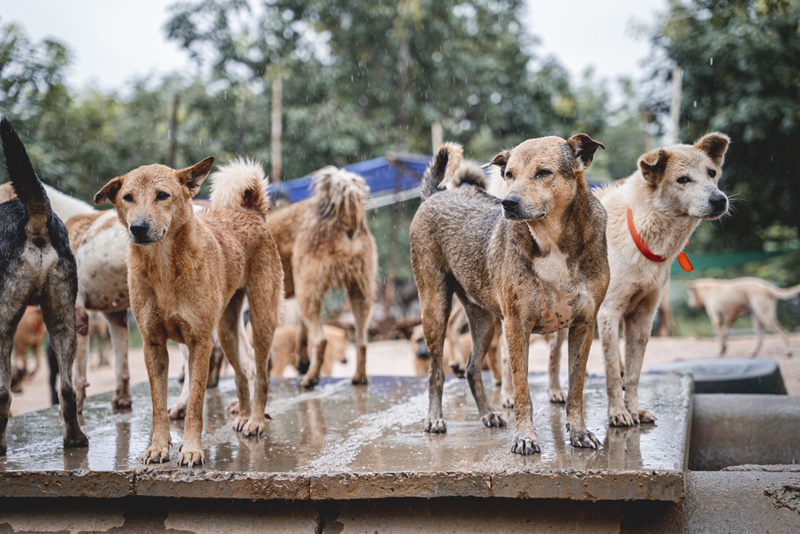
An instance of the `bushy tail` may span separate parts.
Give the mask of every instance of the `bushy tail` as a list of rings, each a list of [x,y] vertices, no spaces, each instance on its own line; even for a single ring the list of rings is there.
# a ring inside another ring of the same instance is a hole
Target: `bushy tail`
[[[423,199],[427,199],[435,193],[444,179],[453,174],[460,165],[463,157],[463,148],[460,144],[451,142],[445,142],[441,146],[426,170],[421,181],[421,190]]]
[[[334,221],[343,225],[348,228],[355,229],[366,225],[366,212],[365,201],[369,195],[369,188],[364,179],[360,176],[344,169],[340,169],[334,166],[327,166],[314,173],[312,183],[313,193],[312,200],[318,217],[322,220]]]
[[[0,137],[2,141],[7,171],[17,197],[25,206],[29,220],[26,230],[30,237],[42,237],[47,235],[47,224],[50,214],[50,204],[43,185],[36,174],[24,146],[7,118],[3,117],[0,121]]]
[[[256,210],[266,218],[268,207],[268,199],[266,191],[266,177],[261,164],[253,160],[238,158],[223,166],[211,176],[211,191],[210,195],[212,206],[216,208],[235,209],[243,208]]]
[[[770,286],[773,296],[784,300],[792,298],[800,294],[800,285],[796,285],[788,288],[779,288]]]

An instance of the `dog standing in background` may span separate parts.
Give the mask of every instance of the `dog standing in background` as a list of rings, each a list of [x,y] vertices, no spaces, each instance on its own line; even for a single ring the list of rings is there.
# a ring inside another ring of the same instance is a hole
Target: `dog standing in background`
[[[494,316],[502,319],[509,352],[515,402],[516,427],[510,451],[523,455],[541,452],[534,426],[528,375],[528,349],[530,333],[552,333],[569,326],[570,387],[567,402],[567,426],[572,446],[597,448],[601,443],[586,429],[583,412],[585,369],[597,314],[607,289],[609,274],[605,235],[605,211],[589,190],[584,174],[600,144],[583,133],[566,140],[554,137],[527,140],[511,150],[501,152],[491,161],[512,184],[502,201],[475,187],[443,191],[437,185],[457,171],[483,176],[478,166],[461,163],[462,148],[446,142],[439,150],[423,178],[423,201],[412,222],[410,231],[412,267],[419,290],[425,336],[432,360],[429,378],[429,412],[424,431],[435,433],[447,432],[442,413],[443,368],[442,347],[454,292],[466,310],[473,342],[467,367],[467,377],[483,423],[487,427],[506,426],[503,417],[489,405],[480,374],[480,363],[489,347]]]
[[[150,445],[143,457],[144,464],[169,461],[170,432],[167,405],[168,355],[166,343],[169,338],[188,346],[190,391],[183,441],[177,463],[191,466],[204,464],[202,445],[203,405],[213,344],[212,331],[216,325],[223,352],[234,370],[240,410],[232,427],[247,436],[258,436],[265,431],[267,422],[264,414],[269,384],[267,361],[278,316],[282,285],[280,259],[266,222],[267,202],[263,169],[254,163],[238,160],[222,168],[212,179],[212,207],[196,214],[191,200],[198,192],[213,163],[211,156],[188,168],[177,170],[157,164],[140,167],[110,181],[95,196],[96,203],[109,201],[116,206],[119,219],[129,234],[128,275],[132,308],[142,335],[153,406],[153,432]],[[252,406],[250,400],[249,380],[238,354],[238,334],[244,297],[250,302],[250,318],[254,330],[256,376]]]
[[[321,313],[325,295],[333,286],[345,289],[355,320],[355,341],[357,353],[356,372],[351,381],[355,385],[367,383],[366,364],[367,330],[374,298],[377,256],[375,243],[367,225],[365,203],[369,190],[363,178],[353,173],[329,165],[313,175],[313,194],[311,198],[277,210],[270,214],[269,226],[279,250],[284,271],[284,296],[288,298],[297,297],[301,318],[297,347],[302,347],[307,338],[308,354],[311,364],[301,382],[304,387],[312,387],[318,383],[325,358],[327,341],[321,322]],[[301,360],[300,369],[305,368]]]
[[[39,305],[56,354],[60,373],[61,412],[64,426],[64,447],[88,446],[88,440],[78,424],[75,391],[72,384],[72,369],[76,348],[75,318],[74,309],[77,290],[77,279],[75,259],[70,249],[67,231],[64,224],[53,212],[43,186],[35,172],[24,147],[9,121],[4,116],[0,121],[0,130],[8,174],[17,198],[0,204],[0,454],[4,455],[7,449],[6,432],[10,411],[11,357],[14,334],[27,305]]]
[[[726,337],[732,325],[736,319],[748,313],[752,313],[752,320],[756,336],[756,345],[752,356],[756,357],[761,349],[762,341],[762,326],[778,333],[784,341],[787,356],[791,356],[789,339],[777,320],[776,313],[777,299],[790,299],[800,294],[800,285],[784,289],[775,287],[760,278],[752,277],[744,277],[728,280],[708,279],[697,279],[687,284],[689,306],[693,308],[704,306],[717,334],[720,344],[720,357],[726,353]]]

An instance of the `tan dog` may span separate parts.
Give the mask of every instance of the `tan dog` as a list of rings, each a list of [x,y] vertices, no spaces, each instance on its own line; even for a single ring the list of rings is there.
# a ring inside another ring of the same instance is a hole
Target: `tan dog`
[[[284,376],[285,370],[288,366],[297,367],[298,363],[298,340],[299,326],[295,325],[277,326],[273,342],[270,359],[270,371],[273,376],[280,377]],[[329,325],[322,325],[327,341],[325,351],[324,362],[321,369],[321,376],[332,376],[334,362],[346,363],[347,334],[344,329]],[[252,329],[249,323],[246,329],[252,340]]]
[[[311,198],[277,210],[270,215],[269,226],[279,250],[284,271],[284,292],[286,299],[296,296],[302,320],[298,346],[307,338],[311,366],[301,382],[304,387],[312,387],[318,382],[325,355],[326,338],[320,316],[325,296],[333,286],[344,288],[355,319],[355,338],[357,353],[357,366],[352,381],[354,385],[367,383],[366,364],[367,328],[374,299],[377,256],[375,243],[366,222],[366,212],[364,202],[369,190],[363,179],[356,174],[334,167],[325,167],[313,176],[314,193]]]
[[[609,276],[605,236],[605,213],[597,199],[590,193],[584,174],[600,144],[582,133],[567,140],[551,137],[527,140],[513,149],[496,155],[491,164],[500,167],[502,175],[513,183],[502,201],[475,187],[441,191],[436,186],[461,167],[482,177],[480,168],[461,164],[462,147],[447,143],[441,147],[422,180],[424,201],[415,216],[410,229],[412,267],[419,290],[425,336],[432,358],[429,386],[430,403],[425,432],[447,432],[442,413],[443,362],[442,349],[453,292],[458,296],[468,315],[473,344],[467,367],[467,377],[484,426],[505,426],[505,419],[489,405],[480,375],[480,363],[490,344],[494,316],[502,319],[510,355],[517,427],[511,449],[513,453],[532,454],[540,451],[533,423],[527,368],[529,333],[551,333],[569,326],[570,388],[567,403],[567,421],[572,446],[598,448],[599,440],[585,428],[582,399],[585,369],[597,312],[605,294]]]
[[[759,278],[753,277],[744,277],[729,280],[707,279],[698,279],[687,284],[689,297],[688,304],[693,308],[704,306],[718,336],[720,344],[720,357],[726,353],[726,337],[734,321],[742,316],[752,312],[752,320],[756,336],[756,346],[753,352],[753,358],[759,353],[762,343],[762,326],[778,333],[785,343],[787,356],[791,356],[789,340],[776,318],[777,299],[788,299],[800,295],[800,284],[786,289],[777,288]]]
[[[495,384],[502,384],[503,374],[501,357],[502,329],[499,320],[495,326],[490,345],[481,365],[481,370],[491,370]],[[425,342],[423,328],[421,324],[413,328],[409,339],[414,359],[415,375],[420,376],[429,374],[431,364],[430,353]],[[466,366],[460,368],[460,374],[457,370],[456,357],[448,334],[444,340],[443,353],[445,374],[451,374],[463,379]],[[472,345],[472,339],[470,333],[466,333],[455,336],[457,348],[464,354],[470,354]]]
[[[29,306],[20,320],[13,341],[15,352],[17,368],[22,376],[32,376],[36,374],[40,367],[41,356],[40,351],[41,346],[47,333],[41,310],[37,307]],[[32,354],[35,365],[32,370],[28,371],[27,363],[28,351]]]
[[[212,208],[195,215],[191,200],[198,192],[213,163],[213,158],[207,158],[193,166],[179,170],[156,164],[141,167],[110,181],[95,196],[96,203],[109,201],[116,206],[119,219],[129,234],[128,262],[131,305],[142,335],[153,404],[153,432],[150,445],[143,457],[143,463],[168,461],[170,440],[167,406],[167,339],[188,345],[191,387],[183,440],[177,464],[196,465],[204,462],[201,437],[203,404],[213,343],[212,330],[216,325],[223,351],[234,370],[240,413],[234,422],[234,429],[246,435],[259,435],[267,428],[264,413],[268,387],[267,360],[277,319],[281,288],[280,259],[266,223],[267,202],[263,172],[258,165],[238,160],[224,168],[212,178]],[[250,304],[250,318],[254,325],[256,376],[252,408],[247,376],[239,361],[237,336],[242,304],[246,295]]]

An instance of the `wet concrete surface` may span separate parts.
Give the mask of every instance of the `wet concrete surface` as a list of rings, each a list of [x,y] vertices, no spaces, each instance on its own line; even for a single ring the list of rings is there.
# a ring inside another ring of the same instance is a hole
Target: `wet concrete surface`
[[[422,431],[428,402],[425,377],[372,377],[368,387],[352,387],[349,379],[324,379],[313,392],[299,388],[297,379],[272,380],[267,410],[272,418],[265,437],[244,438],[230,429],[232,418],[224,409],[235,397],[234,381],[227,379],[207,392],[204,433],[205,467],[190,469],[175,465],[184,423],[172,422],[172,461],[156,466],[141,466],[140,459],[148,444],[151,427],[149,388],[146,383],[133,387],[134,411],[112,413],[109,394],[88,398],[82,427],[91,441],[88,449],[62,449],[61,426],[54,408],[28,414],[9,421],[8,455],[0,460],[0,497],[110,497],[143,496],[209,498],[314,500],[404,497],[463,497],[562,498],[584,500],[680,500],[683,496],[692,396],[690,378],[676,375],[642,377],[640,403],[658,414],[657,424],[625,428],[609,428],[606,422],[606,397],[603,377],[590,377],[585,390],[587,427],[603,442],[602,450],[574,449],[568,444],[564,407],[547,402],[547,376],[532,373],[530,381],[542,454],[525,457],[509,453],[513,427],[489,429],[482,427],[466,381],[453,378],[445,382],[444,411],[448,426],[447,435],[428,435]],[[483,378],[496,407],[500,405],[499,392],[487,375]],[[177,398],[179,383],[170,382],[170,400]],[[513,422],[513,410],[503,410],[509,422]]]

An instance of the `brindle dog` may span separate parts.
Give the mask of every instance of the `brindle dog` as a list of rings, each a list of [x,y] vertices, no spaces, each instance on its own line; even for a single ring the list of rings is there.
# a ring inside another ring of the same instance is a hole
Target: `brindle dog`
[[[581,133],[566,140],[554,136],[527,140],[511,150],[499,153],[489,165],[497,165],[511,186],[502,201],[475,187],[446,191],[436,188],[452,172],[447,163],[453,159],[460,160],[462,148],[454,144],[443,144],[423,178],[423,202],[415,216],[410,229],[412,266],[419,289],[425,335],[432,359],[429,381],[429,410],[425,432],[446,433],[442,410],[443,370],[442,349],[453,292],[458,296],[467,313],[473,344],[467,367],[467,377],[485,427],[506,426],[504,418],[489,405],[480,374],[480,363],[490,344],[493,315],[503,320],[510,355],[517,426],[510,451],[520,454],[540,453],[532,418],[532,407],[528,379],[528,342],[530,333],[552,333],[569,326],[569,393],[567,401],[567,425],[572,446],[597,448],[601,443],[585,426],[582,403],[585,369],[597,315],[609,282],[604,209],[590,192],[584,173],[600,143]],[[477,166],[464,162],[457,171],[482,172]]]

